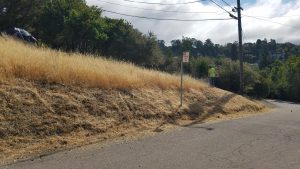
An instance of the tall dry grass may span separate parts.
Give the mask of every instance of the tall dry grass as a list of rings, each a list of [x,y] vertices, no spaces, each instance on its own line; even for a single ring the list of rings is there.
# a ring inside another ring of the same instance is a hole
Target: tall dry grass
[[[180,84],[180,81],[178,76],[168,74],[157,71],[144,69],[128,63],[124,63],[97,57],[97,58],[91,55],[71,54],[45,48],[38,48],[34,46],[27,45],[7,37],[0,37],[0,78],[24,78],[29,80],[33,80],[60,83],[70,85],[78,85],[90,87],[109,88],[129,88],[152,87],[159,87],[164,89],[169,88],[178,88]],[[187,76],[184,79],[184,87],[198,89],[208,86],[204,83]]]

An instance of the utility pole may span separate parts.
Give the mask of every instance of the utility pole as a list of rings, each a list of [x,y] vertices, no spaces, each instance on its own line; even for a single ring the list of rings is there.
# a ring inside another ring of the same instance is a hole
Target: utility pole
[[[238,18],[238,28],[239,44],[239,54],[240,70],[240,94],[243,94],[244,84],[244,79],[243,77],[244,75],[243,71],[244,73],[243,66],[243,50],[242,33],[242,29],[241,14],[241,10],[244,10],[241,8],[240,1],[241,0],[237,0],[237,6],[236,10],[237,9],[238,16],[237,20]]]

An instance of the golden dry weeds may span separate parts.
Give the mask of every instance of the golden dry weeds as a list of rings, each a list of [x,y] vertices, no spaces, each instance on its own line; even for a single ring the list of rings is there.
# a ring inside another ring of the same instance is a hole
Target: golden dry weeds
[[[178,88],[180,84],[179,81],[179,77],[158,71],[141,68],[129,63],[115,61],[89,55],[85,55],[70,53],[66,53],[45,48],[39,48],[16,41],[9,38],[0,37],[0,78],[24,78],[30,80],[44,81],[50,83],[54,82],[64,84],[103,88],[121,88],[126,89],[130,88],[151,87],[159,87],[163,89]],[[187,76],[185,79],[184,88],[191,88],[200,89],[208,85],[204,83]]]
[[[211,88],[204,83],[191,78],[185,81],[184,106],[179,109],[178,77],[164,73],[143,69],[130,64],[75,54],[69,54],[48,49],[30,46],[5,38],[0,38],[0,118],[0,159],[2,164],[18,159],[22,159],[36,155],[87,144],[149,131],[153,131],[165,124],[180,125],[189,122],[200,122],[213,118],[235,114],[254,114],[262,111],[266,107],[261,104],[238,95],[215,88]]]

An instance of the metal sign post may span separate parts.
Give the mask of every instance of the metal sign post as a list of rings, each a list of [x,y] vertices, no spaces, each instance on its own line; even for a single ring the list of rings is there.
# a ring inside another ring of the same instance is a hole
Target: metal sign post
[[[180,103],[180,107],[182,107],[183,103],[183,63],[188,63],[189,61],[189,52],[183,52],[183,55],[181,61],[181,90],[180,90],[181,92],[180,101],[181,99]]]

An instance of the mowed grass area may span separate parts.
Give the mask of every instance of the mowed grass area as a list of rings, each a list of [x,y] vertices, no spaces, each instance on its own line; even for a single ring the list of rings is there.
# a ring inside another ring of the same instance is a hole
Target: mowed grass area
[[[149,70],[133,65],[133,64],[110,60],[90,55],[72,54],[44,48],[40,48],[19,42],[7,37],[0,37],[0,78],[24,78],[28,80],[34,80],[71,85],[78,85],[87,87],[110,88],[117,88],[122,89],[148,87],[158,87],[163,89],[178,88],[180,84],[179,77],[153,70]],[[187,88],[200,89],[208,85],[190,77],[184,77],[184,87]]]

